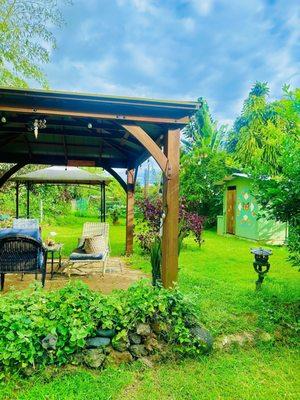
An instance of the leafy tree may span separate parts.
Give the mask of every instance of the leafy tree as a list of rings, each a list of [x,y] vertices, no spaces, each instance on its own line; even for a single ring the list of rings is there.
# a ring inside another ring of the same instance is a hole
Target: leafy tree
[[[285,136],[289,130],[289,120],[278,110],[278,102],[268,103],[267,98],[269,91],[267,83],[263,83],[257,82],[252,88],[247,99],[245,101],[241,115],[236,119],[228,144],[228,150],[233,153],[233,157],[238,168],[254,171],[259,169],[261,174],[272,175],[276,173],[278,168],[278,161],[281,155],[282,146]]]
[[[289,223],[289,233],[288,246],[290,253],[290,259],[295,266],[300,266],[300,90],[298,89],[291,91],[289,87],[284,86],[284,98],[274,104],[274,108],[286,122],[288,129],[280,148],[280,156],[277,160],[276,167],[277,173],[270,179],[260,179],[261,167],[256,170],[256,196],[262,207],[265,216],[275,218],[276,220]]]
[[[228,143],[226,145],[227,150],[231,153],[237,166],[249,173],[264,175],[271,177],[281,173],[281,163],[285,140],[290,136],[296,137],[299,136],[300,117],[300,89],[291,90],[288,84],[283,87],[283,98],[277,101],[271,102],[266,101],[269,93],[267,83],[256,82],[245,101],[241,115],[235,120],[233,128],[229,135]]]
[[[63,18],[59,6],[60,0],[0,0],[0,85],[5,86],[28,87],[28,80],[36,81],[44,87],[47,87],[47,81],[40,65],[49,62],[50,52],[56,45],[56,42],[52,32],[53,26],[61,26],[63,22]],[[70,3],[70,0],[64,0],[63,3]]]
[[[292,90],[287,84],[283,88],[283,98],[273,102],[266,102],[269,91],[267,84],[257,82],[251,90],[246,100],[241,114],[236,120],[229,138],[228,148],[233,154],[233,158],[239,168],[253,177],[254,185],[253,189],[256,197],[261,206],[261,216],[289,223],[289,238],[288,245],[290,252],[290,258],[295,265],[300,265],[300,157],[300,89]]]
[[[217,214],[221,212],[222,208],[222,188],[215,183],[221,179],[227,174],[226,159],[226,154],[223,149],[226,136],[226,127],[222,126],[219,129],[216,122],[211,117],[207,103],[202,99],[200,99],[202,105],[185,131],[184,148],[181,157],[181,195],[186,199],[189,210],[195,212],[199,215],[207,216],[206,221],[208,225],[215,223]]]
[[[181,171],[181,192],[187,201],[189,210],[196,212],[198,215],[202,215],[206,217],[206,224],[211,225],[215,223],[217,215],[222,212],[222,187],[216,184],[216,182],[224,178],[227,172],[226,163],[226,154],[223,152],[218,152],[208,151],[204,157],[201,152],[201,148],[195,148],[192,152],[183,156]]]
[[[207,102],[203,98],[199,98],[198,101],[202,107],[198,110],[195,114],[188,126],[185,129],[184,133],[185,139],[183,139],[183,143],[185,146],[185,152],[187,152],[195,147],[201,147],[204,154],[206,150],[218,151],[222,147],[224,143],[226,127],[222,125],[218,130],[217,122],[213,120]]]

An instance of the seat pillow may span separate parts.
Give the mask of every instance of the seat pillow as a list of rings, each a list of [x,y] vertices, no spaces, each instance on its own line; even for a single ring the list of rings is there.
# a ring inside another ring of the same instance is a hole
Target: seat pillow
[[[104,251],[105,249],[104,250],[105,241],[103,235],[96,235],[96,236],[85,238],[84,245],[84,247],[83,247],[86,254],[98,254]]]

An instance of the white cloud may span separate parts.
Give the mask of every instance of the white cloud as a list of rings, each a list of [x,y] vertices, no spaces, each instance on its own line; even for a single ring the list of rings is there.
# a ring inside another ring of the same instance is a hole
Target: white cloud
[[[196,29],[196,23],[194,19],[190,17],[185,18],[181,19],[181,23],[186,32],[190,33],[194,33]]]
[[[52,88],[67,89],[121,95],[192,100],[201,97],[207,98],[214,116],[221,122],[230,122],[240,113],[243,102],[249,92],[251,85],[257,80],[270,82],[271,94],[277,97],[281,94],[281,85],[286,82],[295,86],[300,84],[299,50],[299,18],[297,0],[289,0],[289,8],[285,0],[270,2],[263,0],[242,1],[238,0],[79,0],[70,9],[69,17],[71,22],[63,35],[59,36],[59,49],[54,52],[53,57],[56,63],[46,67]]]
[[[127,4],[131,4],[138,12],[143,13],[155,13],[157,9],[155,5],[154,4],[153,0],[117,0],[117,4],[120,6],[126,6]]]
[[[93,40],[100,40],[102,35],[100,30],[98,29],[97,25],[97,21],[91,18],[90,18],[83,21],[78,28],[78,36],[81,41],[89,43]]]
[[[158,59],[154,58],[147,54],[145,50],[140,46],[137,46],[133,43],[126,43],[124,46],[125,49],[131,57],[133,62],[134,67],[138,70],[151,77],[155,77],[159,72],[159,63]]]
[[[199,15],[203,16],[207,16],[212,11],[213,5],[213,0],[190,0],[191,3],[194,8]]]
[[[50,80],[54,89],[61,90],[68,90],[77,92],[90,93],[139,97],[155,97],[155,93],[150,91],[148,87],[141,84],[121,84],[116,82],[111,76],[111,70],[116,65],[116,61],[113,57],[108,57],[104,60],[100,60],[87,63],[81,61],[65,58],[58,63],[51,66],[49,73],[54,79]],[[69,79],[70,75],[70,71],[72,71],[73,80]]]

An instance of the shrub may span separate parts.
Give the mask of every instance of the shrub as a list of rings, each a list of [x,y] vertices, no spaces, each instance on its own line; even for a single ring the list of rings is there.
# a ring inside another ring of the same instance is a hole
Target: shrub
[[[142,221],[140,225],[142,232],[137,235],[142,250],[146,253],[150,253],[152,247],[160,233],[162,221],[163,207],[162,201],[160,198],[152,199],[147,198],[138,202],[139,211],[142,215]],[[198,214],[187,211],[185,199],[181,199],[179,210],[179,252],[183,241],[190,233],[192,233],[197,244],[200,246],[202,241],[201,237],[204,223],[204,217],[198,215]]]
[[[23,370],[29,367],[35,367],[52,364],[61,365],[69,361],[73,353],[77,352],[85,346],[87,337],[95,335],[97,328],[106,329],[113,328],[118,333],[132,329],[139,322],[163,322],[171,326],[167,336],[168,343],[176,345],[181,344],[185,345],[178,348],[182,353],[196,354],[202,350],[201,344],[196,343],[189,331],[190,320],[196,321],[193,309],[177,289],[171,290],[150,286],[147,282],[142,282],[134,285],[126,291],[117,291],[107,296],[92,291],[82,282],[71,283],[62,289],[51,292],[47,292],[38,287],[29,290],[18,292],[12,292],[0,298],[0,368],[3,372]],[[53,350],[45,349],[42,340],[52,334],[57,339]]]
[[[116,204],[109,208],[108,212],[113,224],[113,225],[117,225],[119,222],[120,217],[121,217],[124,212],[124,206]]]
[[[289,259],[293,266],[300,268],[300,220],[297,224],[291,225],[290,224],[289,231],[288,241]]]

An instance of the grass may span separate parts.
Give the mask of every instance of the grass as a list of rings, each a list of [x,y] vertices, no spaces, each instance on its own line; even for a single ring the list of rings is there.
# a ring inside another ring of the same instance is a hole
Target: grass
[[[262,291],[257,294],[254,290],[256,277],[252,265],[252,256],[249,249],[258,244],[233,237],[221,237],[208,230],[204,235],[205,242],[200,250],[191,238],[187,240],[180,256],[179,287],[193,302],[197,308],[200,320],[209,328],[216,337],[245,331],[252,332],[261,329],[273,335],[279,340],[275,343],[261,344],[255,347],[236,349],[226,352],[216,350],[209,356],[179,361],[170,361],[147,370],[143,370],[136,364],[127,367],[96,372],[77,368],[71,369],[63,368],[57,373],[53,375],[47,371],[25,380],[14,377],[0,387],[0,399],[78,400],[100,399],[131,400],[183,400],[192,400],[196,399],[209,400],[223,399],[233,400],[298,399],[300,395],[299,377],[299,352],[297,351],[296,308],[299,297],[299,273],[286,262],[286,248],[274,247],[269,275],[265,280]],[[57,226],[44,227],[45,234],[54,229],[58,234],[56,239],[65,243],[64,251],[66,256],[75,246],[83,224],[87,218],[60,218]],[[111,228],[112,255],[120,255],[124,249],[124,224]],[[134,267],[149,271],[150,265],[148,259],[137,253],[130,260]]]

